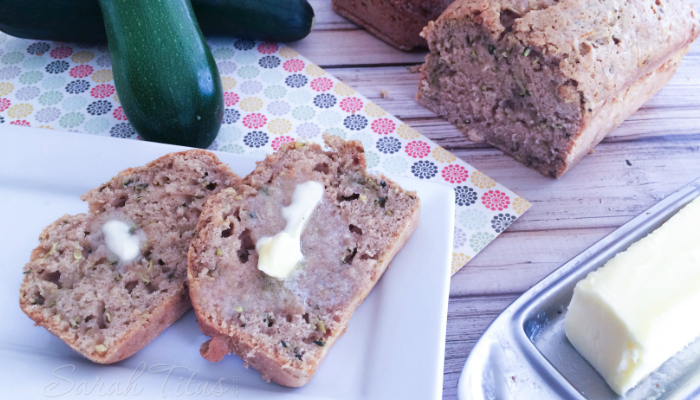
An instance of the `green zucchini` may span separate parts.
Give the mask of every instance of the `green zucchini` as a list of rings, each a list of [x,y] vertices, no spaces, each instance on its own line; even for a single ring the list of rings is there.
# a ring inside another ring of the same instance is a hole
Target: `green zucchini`
[[[204,35],[229,36],[257,40],[268,40],[282,42],[298,41],[308,35],[313,25],[314,13],[307,0],[192,0],[192,5]],[[84,43],[104,43],[107,38],[98,0],[0,0],[0,30],[10,35],[27,39],[60,41]]]
[[[91,43],[107,41],[98,1],[92,0],[0,0],[0,30],[12,36],[28,39]]]
[[[208,147],[214,140],[220,127],[224,112],[223,91],[217,66],[198,26],[189,0],[99,0],[105,23],[116,89],[125,114],[137,133],[146,140],[203,148]]]
[[[290,42],[302,39],[310,33],[314,22],[314,10],[306,0],[195,0],[192,4],[203,31],[206,35],[225,36],[232,36],[247,39],[259,39],[283,42]]]

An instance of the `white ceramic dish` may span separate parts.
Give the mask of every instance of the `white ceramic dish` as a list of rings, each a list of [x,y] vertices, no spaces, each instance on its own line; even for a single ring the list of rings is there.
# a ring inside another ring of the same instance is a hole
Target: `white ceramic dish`
[[[199,356],[199,347],[206,339],[199,329],[191,311],[133,357],[113,365],[98,365],[86,360],[44,329],[37,327],[19,310],[18,301],[22,266],[28,261],[30,252],[38,243],[38,235],[45,226],[64,214],[85,212],[87,208],[78,195],[108,180],[122,169],[142,164],[182,147],[20,127],[3,126],[0,130],[0,241],[2,260],[0,267],[0,384],[3,398],[13,399],[80,398],[202,398],[215,397],[249,399],[437,399],[441,397],[454,208],[454,193],[448,186],[411,179],[397,179],[405,188],[417,190],[422,203],[421,219],[417,230],[372,292],[351,319],[347,332],[337,343],[312,381],[304,388],[292,389],[263,381],[257,371],[244,368],[240,358],[229,356],[219,363],[210,363]],[[254,159],[226,153],[217,153],[221,160],[228,163],[237,174],[245,175],[254,168]]]

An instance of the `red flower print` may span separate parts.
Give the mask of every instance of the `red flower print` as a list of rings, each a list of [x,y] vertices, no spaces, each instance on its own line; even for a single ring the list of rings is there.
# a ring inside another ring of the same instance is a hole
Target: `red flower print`
[[[7,110],[10,106],[11,104],[10,100],[5,98],[0,98],[0,112]]]
[[[493,211],[501,211],[507,208],[510,204],[509,197],[504,193],[498,190],[490,190],[482,195],[482,204],[487,208]]]
[[[250,129],[256,129],[260,128],[265,125],[267,121],[265,116],[261,114],[257,113],[253,113],[246,116],[242,121],[245,126]]]
[[[459,165],[453,165],[447,165],[442,171],[442,177],[448,182],[455,184],[460,183],[464,181],[468,178],[468,171],[463,167]]]
[[[305,66],[304,62],[298,59],[293,59],[286,61],[283,65],[283,67],[286,71],[294,73],[301,71]]]
[[[412,141],[405,146],[405,150],[408,155],[414,158],[422,158],[427,156],[430,152],[430,147],[427,143],[420,141]]]
[[[381,118],[374,121],[371,125],[371,129],[376,133],[381,135],[382,134],[388,135],[395,130],[395,123],[390,120],[386,118]]]
[[[294,140],[295,139],[289,136],[282,136],[276,138],[272,141],[271,146],[275,152],[276,151],[279,150],[279,149],[284,143],[293,142]]]
[[[350,97],[345,99],[340,102],[340,108],[344,111],[348,112],[353,113],[362,109],[363,105],[362,101],[359,99],[354,97]]]
[[[323,77],[319,78],[317,78],[312,81],[310,85],[313,90],[320,92],[324,92],[331,89],[333,85],[333,83],[330,79]]]
[[[22,126],[30,127],[30,123],[28,121],[24,120],[17,120],[10,122],[11,125]]]
[[[107,84],[102,84],[94,87],[90,92],[93,97],[98,98],[105,98],[110,96],[114,94],[115,90],[114,86]]]
[[[71,69],[69,73],[71,77],[76,78],[83,78],[88,76],[93,73],[94,69],[89,65],[79,65]]]
[[[235,105],[239,102],[239,97],[236,93],[230,92],[225,92],[224,95],[225,106],[227,107],[231,107]]]
[[[260,53],[265,54],[272,54],[276,52],[277,51],[279,47],[277,44],[273,43],[262,43],[257,48]]]
[[[62,59],[70,56],[74,53],[73,52],[72,48],[67,46],[63,46],[55,48],[50,52],[50,56],[55,59]]]
[[[114,118],[121,121],[126,121],[127,119],[122,106],[120,106],[114,110],[113,113]]]

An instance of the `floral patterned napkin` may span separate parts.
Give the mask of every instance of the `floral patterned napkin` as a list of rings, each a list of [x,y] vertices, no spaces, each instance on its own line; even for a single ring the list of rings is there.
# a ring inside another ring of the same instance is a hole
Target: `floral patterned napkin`
[[[369,170],[395,176],[405,176],[445,183],[453,187],[456,195],[456,208],[452,273],[456,272],[531,206],[528,202],[425,137],[290,48],[280,44],[249,41],[216,39],[209,42],[220,72],[225,93],[225,113],[222,128],[210,149],[260,157],[278,150],[283,143],[302,138],[311,141],[319,141],[323,132],[363,142]],[[88,46],[13,38],[0,32],[0,123],[62,130],[122,138],[139,139],[126,118],[115,91],[107,46]]]

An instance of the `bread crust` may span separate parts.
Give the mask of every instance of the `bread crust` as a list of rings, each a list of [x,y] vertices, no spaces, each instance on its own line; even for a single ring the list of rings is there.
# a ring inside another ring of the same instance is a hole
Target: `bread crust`
[[[579,137],[568,151],[565,160],[556,169],[556,177],[560,177],[594,149],[594,147],[604,139],[606,135],[617,127],[627,118],[635,112],[649,99],[668,83],[675,73],[682,59],[689,50],[690,45],[678,50],[665,62],[655,69],[633,82],[624,90],[611,99],[607,100],[600,107],[598,113],[585,120],[584,126]],[[540,167],[539,172],[546,175],[550,171]]]
[[[153,340],[169,326],[180,318],[191,306],[188,290],[184,290],[179,296],[173,296],[169,302],[158,305],[151,314],[152,318],[148,321],[144,321],[133,326],[128,333],[119,339],[114,346],[110,346],[105,353],[101,355],[95,352],[89,353],[76,344],[72,334],[61,330],[54,322],[44,318],[41,312],[31,309],[29,302],[20,299],[20,307],[25,314],[35,322],[35,326],[41,326],[64,342],[74,350],[93,362],[100,364],[112,364],[123,360],[133,355]],[[32,261],[36,260],[32,256]]]

